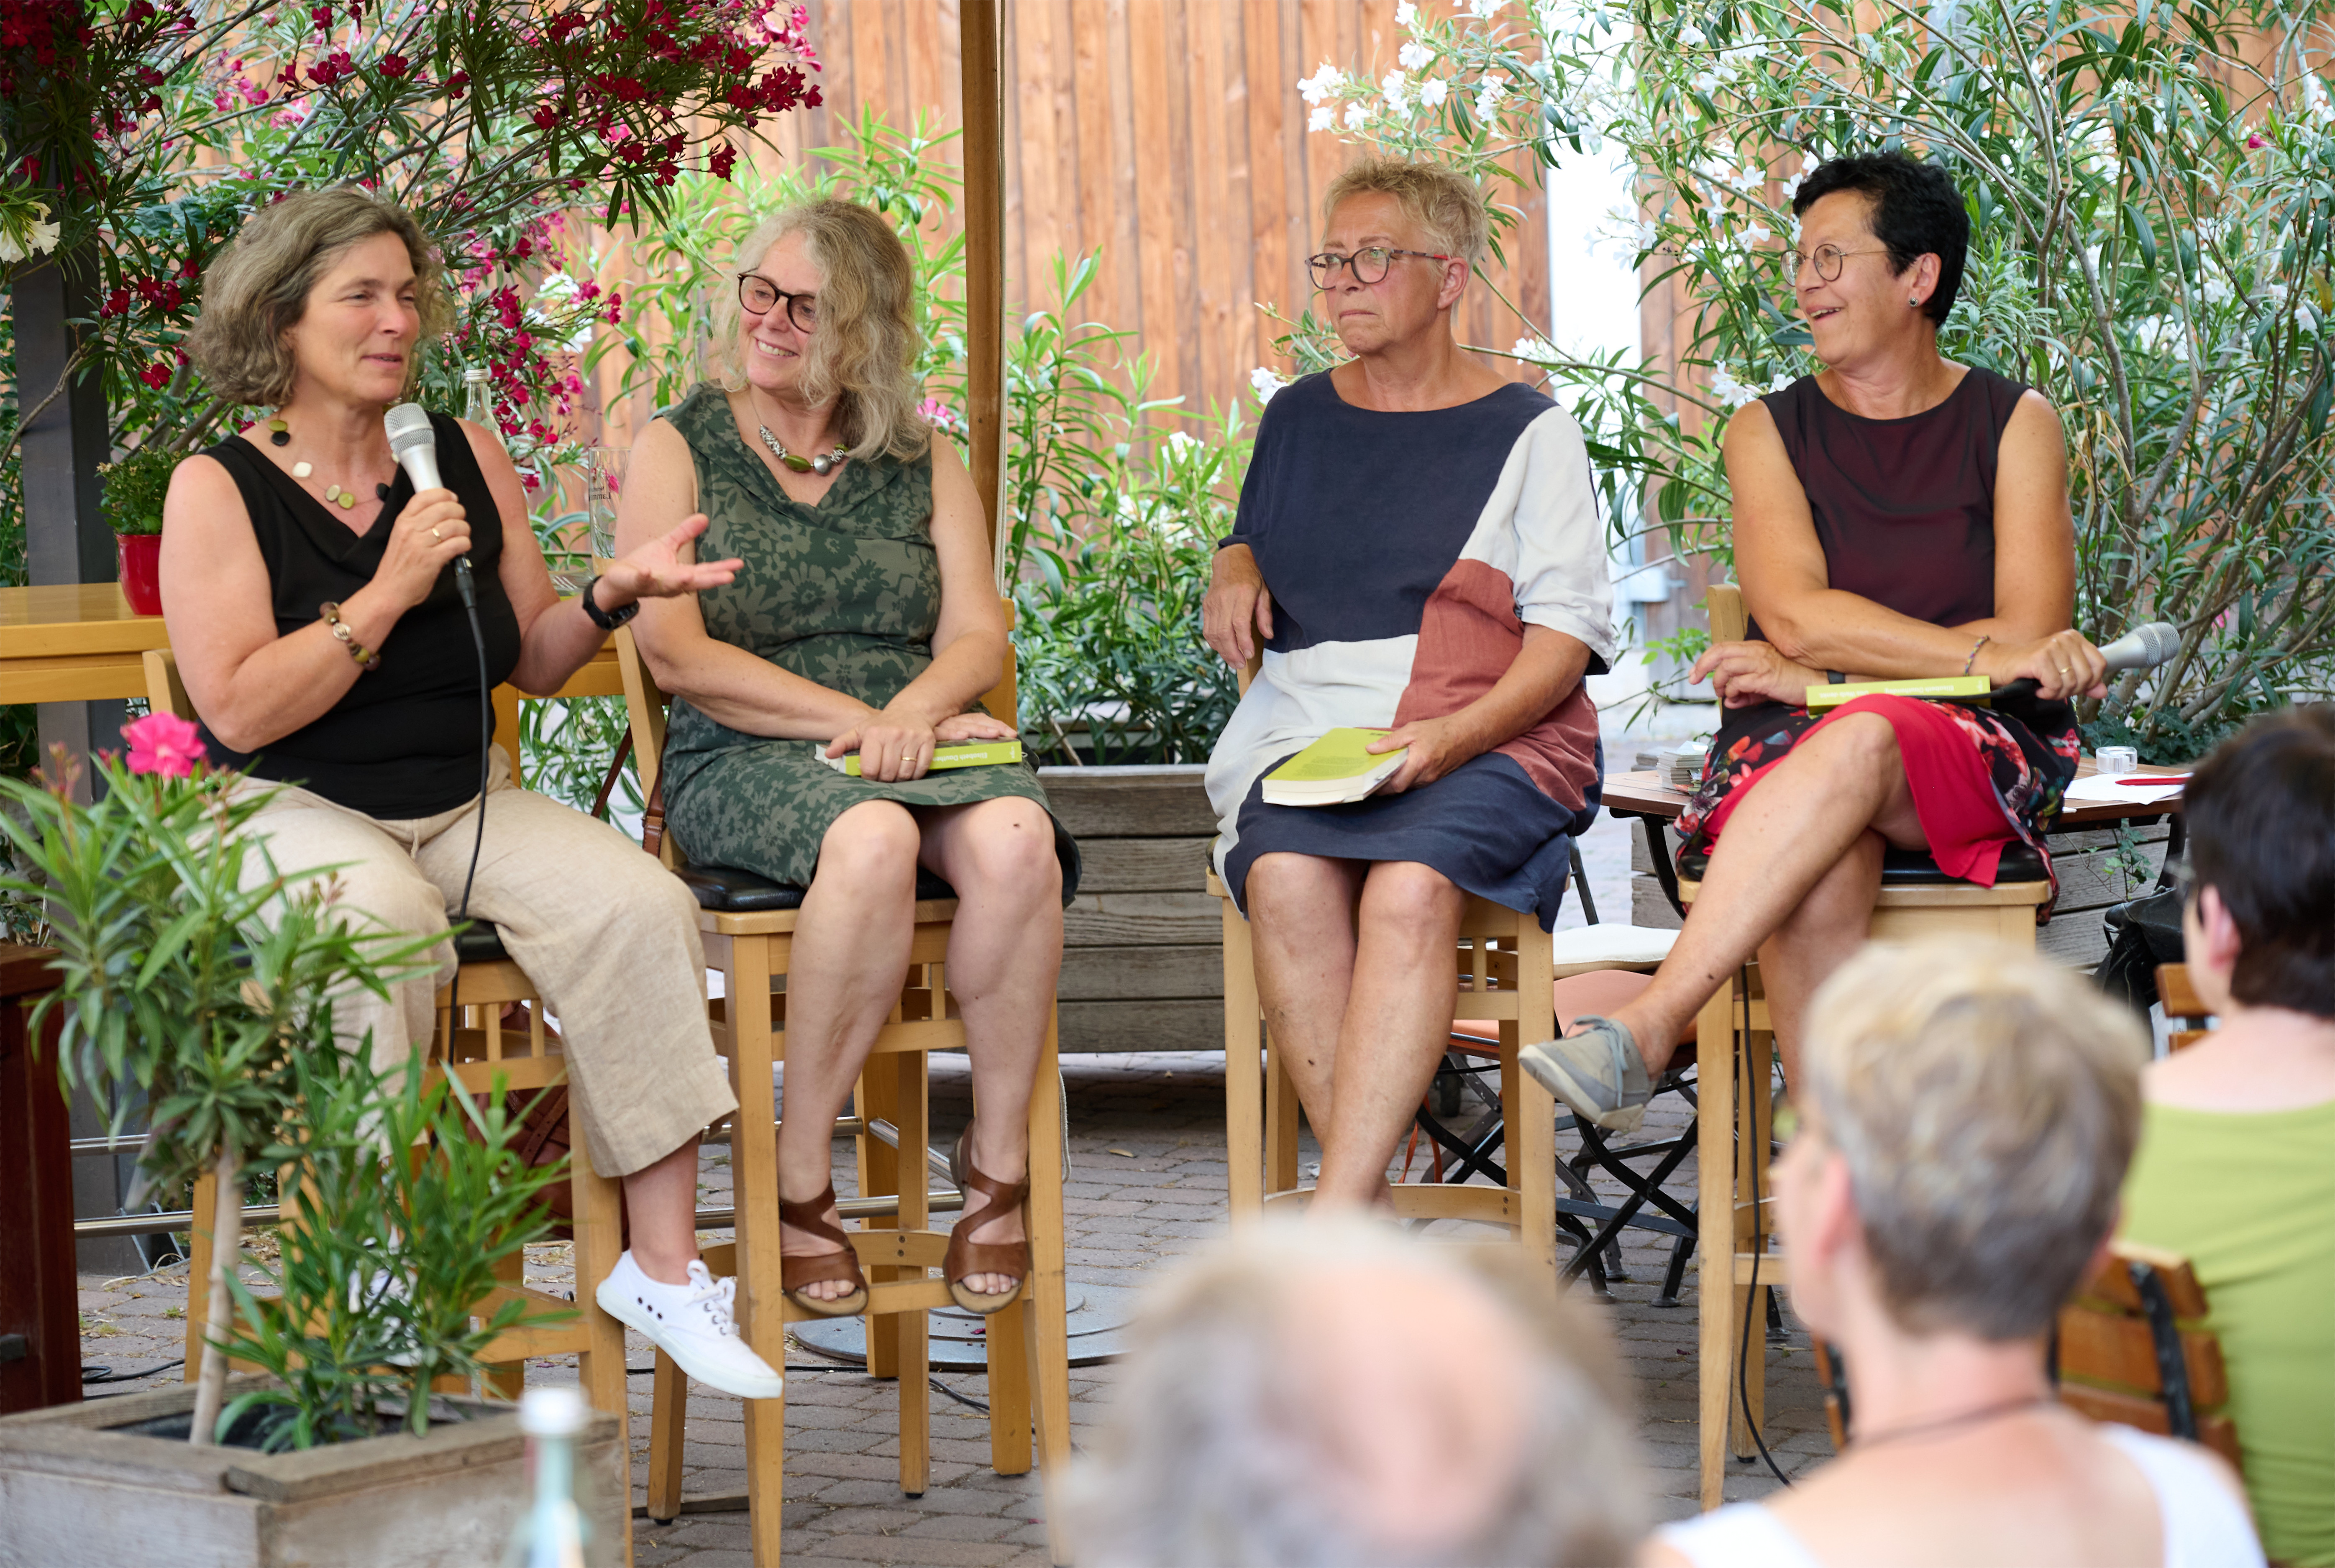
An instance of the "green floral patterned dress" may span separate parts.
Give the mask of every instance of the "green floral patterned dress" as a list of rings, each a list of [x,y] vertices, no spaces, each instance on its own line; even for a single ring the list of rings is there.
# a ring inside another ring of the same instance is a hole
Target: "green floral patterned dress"
[[[798,675],[881,708],[930,665],[942,582],[929,527],[933,508],[931,460],[850,461],[816,506],[791,500],[780,488],[766,464],[744,445],[721,388],[702,384],[666,417],[692,447],[706,532],[697,545],[701,560],[737,557],[744,563],[732,584],[697,595],[708,633]],[[728,728],[677,698],[672,707],[663,773],[670,827],[690,861],[740,868],[784,883],[809,884],[827,830],[843,812],[867,800],[894,800],[911,807],[948,807],[1016,795],[1048,804],[1033,770],[1025,765],[975,767],[892,784],[848,777],[827,765],[820,743],[752,736]],[[1075,874],[1076,848],[1056,822],[1067,884]]]

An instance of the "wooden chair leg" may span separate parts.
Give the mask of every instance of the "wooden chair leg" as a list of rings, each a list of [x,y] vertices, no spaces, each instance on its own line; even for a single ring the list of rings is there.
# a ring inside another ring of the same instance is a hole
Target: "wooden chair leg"
[[[1222,908],[1226,1118],[1229,1213],[1235,1220],[1261,1214],[1264,1186],[1264,1172],[1263,1076],[1258,1064],[1260,1013],[1248,924],[1228,896]]]
[[[1733,1251],[1739,1254],[1755,1251],[1773,1224],[1767,1212],[1755,1209],[1756,1199],[1768,1194],[1768,1147],[1772,1118],[1773,1035],[1766,1031],[1755,1031],[1742,1044],[1742,1077],[1738,1091],[1735,1230]],[[1738,1379],[1740,1398],[1729,1425],[1729,1449],[1737,1459],[1749,1460],[1758,1454],[1754,1428],[1763,1421],[1768,1284],[1753,1288],[1747,1283],[1734,1288],[1736,1341],[1729,1353],[1741,1362]],[[1751,1326],[1749,1344],[1743,1339],[1744,1324]]]
[[[689,1379],[663,1350],[656,1351],[654,1362],[650,1454],[646,1497],[647,1516],[658,1524],[670,1524],[679,1515],[683,1494]]]
[[[217,1177],[208,1173],[198,1176],[193,1187],[190,1256],[189,1260],[188,1290],[184,1309],[184,1381],[197,1381],[203,1350],[208,1293],[208,1284],[214,1249],[210,1217],[216,1213]]]
[[[1071,1456],[1066,1302],[1066,1234],[1064,1218],[1058,1017],[1050,1008],[1031,1112],[1032,1131],[1030,1159],[1032,1195],[1026,1218],[1032,1244],[1032,1275],[1024,1294],[1028,1306],[1027,1353],[1034,1383],[1039,1460],[1048,1489],[1056,1494],[1047,1509],[1050,1551],[1056,1564],[1071,1562],[1065,1519],[1068,1506],[1058,1490],[1067,1477]]]
[[[493,1398],[516,1401],[523,1392],[526,1365],[523,1360],[493,1364],[487,1369],[482,1383],[485,1391]],[[515,1253],[498,1262],[494,1272],[499,1282],[512,1287],[522,1287],[525,1282],[525,1258],[523,1253]]]
[[[854,1105],[864,1128],[878,1118],[898,1126],[902,1102],[901,1081],[902,1056],[887,1053],[868,1057],[855,1088]],[[906,1195],[908,1184],[902,1180],[906,1138],[898,1151],[864,1130],[854,1139],[859,1195]],[[867,1372],[871,1377],[889,1379],[900,1375],[896,1315],[868,1315],[865,1321]],[[888,1283],[899,1277],[899,1269],[877,1264],[866,1271],[871,1284]],[[861,1221],[863,1230],[890,1229],[906,1224],[904,1215],[887,1225],[873,1220]]]
[[[1553,1277],[1557,1265],[1555,1108],[1553,1097],[1517,1069],[1516,1051],[1523,1045],[1554,1038],[1556,1031],[1553,997],[1553,954],[1548,934],[1539,931],[1533,916],[1519,915],[1517,992],[1519,1017],[1513,1028],[1516,1044],[1509,1044],[1510,1026],[1502,1027],[1502,1074],[1504,1089],[1513,1076],[1518,1099],[1503,1101],[1509,1130],[1510,1172],[1521,1171],[1522,1224],[1518,1235],[1531,1264],[1545,1277]]]
[[[1700,1399],[1700,1500],[1706,1512],[1723,1501],[1735,1324],[1732,1270],[1734,1248],[1734,1108],[1737,1063],[1733,1025],[1734,982],[1720,985],[1697,1016],[1699,1213],[1697,1243]]]
[[[895,1314],[891,1341],[898,1387],[899,1483],[904,1495],[919,1498],[928,1487],[930,1468],[932,1391],[929,1376],[929,1315],[922,1310]],[[929,1074],[927,1055],[916,1052],[893,1055],[889,1060],[896,1065],[896,1087],[891,1120],[898,1130],[898,1148],[894,1152],[899,1207],[896,1222],[902,1232],[925,1230],[928,1224]],[[887,1271],[896,1277],[905,1273],[925,1274],[920,1268]]]
[[[601,1484],[615,1486],[622,1501],[626,1563],[631,1562],[632,1547],[629,1408],[624,1326],[597,1304],[594,1292],[614,1269],[623,1253],[621,1182],[594,1170],[585,1137],[578,1136],[570,1149],[570,1177],[575,1201],[574,1277],[576,1306],[583,1317],[587,1346],[579,1358],[579,1381],[592,1408],[615,1417],[618,1424],[614,1474]]]
[[[780,1046],[772,1034],[770,942],[766,938],[741,936],[723,940],[727,962],[722,965],[734,1090],[740,1101],[732,1143],[741,1325],[748,1343],[772,1366],[782,1366],[786,1358],[778,1188],[773,1070]],[[778,1398],[744,1402],[751,1560],[766,1565],[780,1563],[782,1520],[785,1400]]]
[[[1293,1081],[1268,1031],[1264,1068],[1265,1108],[1264,1188],[1268,1193],[1291,1191],[1300,1186],[1300,1102]]]

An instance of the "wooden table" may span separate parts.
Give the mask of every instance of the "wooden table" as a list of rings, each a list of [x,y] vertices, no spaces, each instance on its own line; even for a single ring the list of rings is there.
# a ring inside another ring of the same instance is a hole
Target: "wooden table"
[[[44,703],[143,698],[148,691],[141,658],[145,652],[170,646],[164,620],[131,611],[117,583],[0,589],[0,703]],[[554,695],[560,698],[622,695],[621,677],[613,644],[604,644]],[[524,695],[507,684],[495,692],[499,734],[508,737],[517,733],[518,703]]]
[[[1684,912],[1678,892],[1674,861],[1660,831],[1679,818],[1689,798],[1686,793],[1670,787],[1660,774],[1649,769],[1609,774],[1603,784],[1603,802],[1615,818],[1636,818],[1648,824],[1650,857],[1656,878],[1666,896],[1683,919]],[[2045,825],[2045,837],[2132,824],[2151,824],[2166,815],[2172,818],[2165,863],[2168,868],[2181,852],[2182,827],[2180,797],[2165,800],[2124,804],[2081,804],[2063,811]],[[2188,773],[2188,766],[2142,766],[2141,773]],[[2077,778],[2089,777],[2097,771],[2094,758],[2079,758]],[[2169,885],[2161,874],[2159,886]]]

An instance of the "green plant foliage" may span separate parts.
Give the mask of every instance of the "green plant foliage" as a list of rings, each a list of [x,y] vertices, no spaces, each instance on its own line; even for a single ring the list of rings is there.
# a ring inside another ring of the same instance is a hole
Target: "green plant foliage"
[[[2101,642],[2152,619],[2180,626],[2181,652],[2156,674],[2127,673],[2088,718],[2088,739],[2135,740],[2149,757],[2187,756],[2257,710],[2335,687],[2335,111],[2324,74],[2335,13],[2319,1],[2272,9],[2219,0],[2105,13],[2064,0],[2002,0],[1990,5],[1857,7],[1846,0],[1629,0],[1628,5],[1482,7],[1437,19],[1409,11],[1400,73],[1374,84],[1333,72],[1305,85],[1317,101],[1347,100],[1363,135],[1392,149],[1439,152],[1497,184],[1519,151],[1543,163],[1619,149],[1641,173],[1642,209],[1613,215],[1655,280],[1674,278],[1700,308],[1661,398],[1717,415],[1815,368],[1779,260],[1795,229],[1788,201],[1803,173],[1833,155],[1900,146],[1944,163],[1969,198],[1976,237],[1964,294],[1940,340],[1943,352],[2035,385],[2057,406],[2069,436],[2079,577],[2077,624]],[[1725,543],[1728,492],[1712,434],[1691,439],[1647,405],[1653,513],[1689,544]]]
[[[117,535],[159,535],[161,531],[163,504],[179,454],[143,447],[133,450],[118,460],[100,466],[107,521]]]
[[[563,1321],[573,1312],[537,1311],[511,1299],[480,1320],[471,1312],[500,1283],[494,1270],[548,1228],[539,1192],[566,1175],[566,1166],[528,1166],[512,1146],[523,1129],[496,1091],[483,1109],[440,1079],[425,1087],[418,1057],[392,1074],[377,1074],[354,1053],[311,1050],[294,1058],[286,1139],[262,1157],[286,1170],[281,1200],[298,1215],[282,1232],[278,1258],[260,1268],[274,1293],[263,1295],[231,1277],[237,1321],[226,1344],[229,1354],[272,1375],[280,1386],[247,1392],[225,1408],[222,1430],[253,1408],[270,1411],[261,1441],[269,1452],[379,1435],[388,1418],[383,1406],[396,1398],[406,1430],[427,1430],[430,1385],[438,1377],[474,1378],[485,1370],[477,1358],[497,1335],[515,1327]]]

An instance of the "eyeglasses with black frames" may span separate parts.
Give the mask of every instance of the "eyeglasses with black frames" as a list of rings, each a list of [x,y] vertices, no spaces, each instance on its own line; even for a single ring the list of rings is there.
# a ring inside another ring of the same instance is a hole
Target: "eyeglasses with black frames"
[[[1814,251],[1805,254],[1797,249],[1788,249],[1781,253],[1778,259],[1785,270],[1787,280],[1796,286],[1807,267],[1812,263],[1820,280],[1826,282],[1836,281],[1841,276],[1846,257],[1868,254],[1886,254],[1885,246],[1847,251],[1836,245],[1827,243],[1817,246]]]
[[[797,330],[808,334],[817,326],[818,310],[817,295],[813,293],[790,293],[782,290],[758,274],[748,272],[738,276],[738,295],[741,305],[750,315],[759,317],[765,315],[782,302],[786,305],[789,319]]]
[[[1342,268],[1351,269],[1357,283],[1368,286],[1384,280],[1395,257],[1410,256],[1444,262],[1459,258],[1451,256],[1375,246],[1363,247],[1349,256],[1329,251],[1308,257],[1305,264],[1317,288],[1327,289],[1333,285]]]

